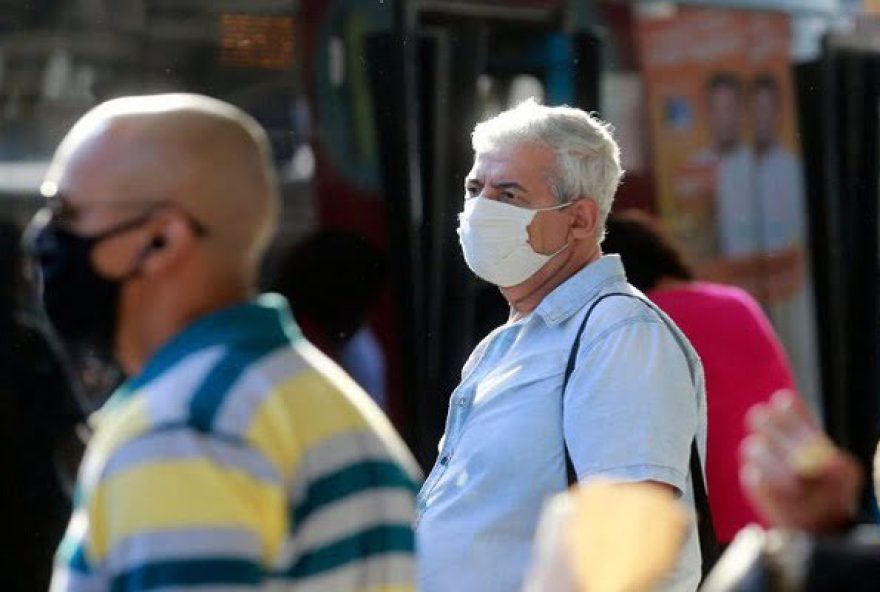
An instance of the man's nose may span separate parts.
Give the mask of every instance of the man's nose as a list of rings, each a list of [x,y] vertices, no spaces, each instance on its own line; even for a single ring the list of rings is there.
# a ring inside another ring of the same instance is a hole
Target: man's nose
[[[477,197],[480,197],[496,201],[500,201],[501,192],[490,188],[484,188]]]

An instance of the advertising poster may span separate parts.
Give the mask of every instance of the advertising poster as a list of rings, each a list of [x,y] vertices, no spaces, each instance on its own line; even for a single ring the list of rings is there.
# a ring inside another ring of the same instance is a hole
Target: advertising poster
[[[791,31],[788,16],[778,13],[679,6],[674,15],[640,14],[637,21],[638,41],[644,76],[659,211],[664,221],[685,248],[701,278],[743,286],[764,305],[785,346],[803,396],[815,407],[818,381],[812,287],[808,268],[805,201],[790,57]]]

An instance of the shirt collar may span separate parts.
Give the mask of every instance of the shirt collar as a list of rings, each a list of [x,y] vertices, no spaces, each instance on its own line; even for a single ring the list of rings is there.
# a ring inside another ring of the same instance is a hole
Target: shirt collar
[[[264,294],[253,300],[230,306],[200,317],[174,336],[159,349],[146,364],[142,372],[128,381],[121,389],[128,391],[135,390],[159,376],[184,357],[198,350],[215,345],[263,345],[269,342],[280,344],[298,339],[301,334],[284,297],[278,294]]]
[[[614,254],[603,256],[599,259],[587,265],[557,287],[543,299],[536,309],[536,313],[550,326],[557,325],[567,320],[585,305],[596,297],[602,287],[609,283],[617,281],[626,281],[625,271],[619,255]]]

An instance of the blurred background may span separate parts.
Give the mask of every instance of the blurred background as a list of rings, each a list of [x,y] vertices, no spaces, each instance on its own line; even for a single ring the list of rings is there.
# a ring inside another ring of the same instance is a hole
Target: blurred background
[[[868,465],[878,436],[880,337],[878,322],[878,190],[880,186],[880,4],[873,0],[734,0],[685,3],[561,0],[0,0],[0,216],[23,225],[38,206],[37,191],[54,147],[71,124],[90,107],[114,96],[174,91],[202,92],[238,105],[256,117],[271,134],[285,202],[281,228],[264,273],[265,286],[288,294],[306,334],[352,373],[387,412],[425,468],[431,467],[445,420],[448,398],[470,349],[508,314],[497,290],[476,280],[464,266],[455,232],[464,176],[471,164],[470,131],[478,121],[528,97],[592,110],[615,125],[627,174],[615,207],[644,209],[660,217],[683,244],[702,277],[741,285],[762,303],[781,336],[802,393],[835,438]],[[86,412],[99,405],[107,382],[96,379],[90,392],[79,397]]]

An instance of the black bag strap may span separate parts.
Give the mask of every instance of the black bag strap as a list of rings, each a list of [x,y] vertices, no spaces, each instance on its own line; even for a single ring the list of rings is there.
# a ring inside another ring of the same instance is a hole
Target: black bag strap
[[[720,557],[720,549],[714,527],[706,489],[705,481],[695,435],[691,443],[690,462],[690,470],[694,495],[699,540],[702,559],[701,580],[702,582]],[[562,391],[563,413],[564,418],[564,396],[570,377],[574,370],[582,336],[592,312],[601,301],[612,296],[621,296],[639,300],[655,311],[670,331],[672,330],[664,316],[650,303],[638,296],[622,292],[605,293],[595,300],[590,306],[580,325],[569,356],[564,376]],[[569,486],[576,484],[578,479],[563,430],[563,440],[567,480]]]

